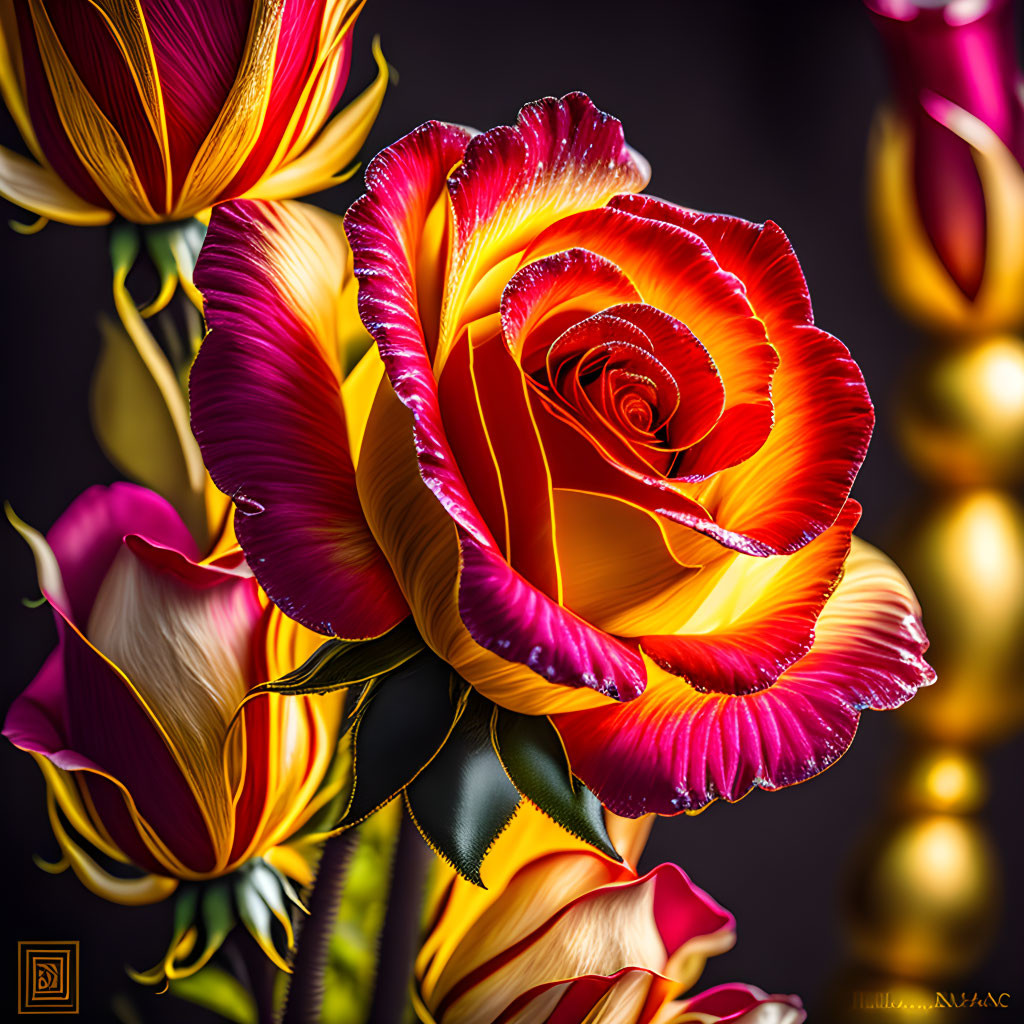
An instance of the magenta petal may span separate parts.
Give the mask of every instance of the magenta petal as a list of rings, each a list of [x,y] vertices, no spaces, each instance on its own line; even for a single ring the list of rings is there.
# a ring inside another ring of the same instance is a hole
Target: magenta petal
[[[745,1020],[747,1015],[759,1007],[770,1006],[776,1010],[776,1014],[763,1018],[773,1024],[800,1024],[807,1019],[802,1002],[797,995],[771,995],[754,986],[736,983],[729,983],[715,987],[684,1001],[680,1007],[686,1014],[704,1014],[717,1021],[724,1022]]]
[[[373,158],[366,173],[367,194],[355,202],[346,214],[345,229],[353,252],[355,276],[359,279],[359,313],[364,324],[377,343],[390,380],[400,400],[413,413],[416,449],[422,478],[451,516],[480,542],[490,544],[490,534],[465,485],[445,434],[433,370],[417,306],[416,258],[428,212],[444,191],[449,170],[462,159],[470,134],[463,128],[429,121]]]
[[[63,652],[59,648],[51,653],[38,673],[29,685],[13,702],[7,714],[3,728],[3,735],[18,748],[48,756],[62,767],[72,768],[85,766],[81,764],[61,763],[57,758],[67,754],[66,760],[76,756],[63,748],[67,746],[67,729],[64,710]]]
[[[920,610],[906,581],[884,556],[856,540],[846,564],[845,576],[817,619],[813,647],[766,689],[738,696],[697,692],[687,682],[663,675],[652,676],[642,697],[627,704],[553,716],[576,773],[614,812],[631,817],[650,812],[666,814],[696,810],[717,798],[737,801],[756,786],[770,791],[807,780],[839,759],[853,741],[861,711],[867,708],[891,709],[911,698],[917,689],[934,681],[934,673],[923,658],[928,643],[920,623]]]
[[[47,534],[46,538],[57,560],[71,607],[71,620],[84,629],[99,588],[126,535],[135,534],[157,545],[180,551],[186,556],[198,559],[199,553],[194,540],[174,508],[164,499],[150,490],[130,483],[118,482],[107,487],[99,485],[91,487],[76,498]]]
[[[179,189],[204,139],[216,120],[238,72],[248,32],[253,5],[250,0],[141,0],[159,77],[170,145],[173,177]]]
[[[482,546],[463,533],[461,548],[462,561],[459,588],[459,610],[463,621],[476,643],[508,660],[521,663],[552,682],[575,686],[586,686],[620,700],[630,701],[644,691],[647,670],[639,653],[617,639],[589,625],[536,589],[511,568],[500,554]]]
[[[160,733],[117,672],[69,626],[57,619],[62,640],[31,684],[11,705],[2,734],[18,748],[43,755],[61,770],[102,773],[116,779],[130,792],[138,810],[177,855],[197,871],[212,867],[214,856],[208,833],[195,799]],[[105,804],[101,818],[125,852],[136,853],[137,838],[121,793],[105,780],[89,790]],[[76,680],[75,687],[66,686],[67,676]]]
[[[195,871],[212,869],[215,855],[209,834],[196,801],[163,736],[122,677],[73,629],[64,629],[64,655],[66,679],[74,680],[74,685],[64,686],[70,747],[104,773],[119,781],[130,792],[139,812],[171,849]],[[80,767],[61,763],[60,767]]]
[[[236,534],[261,585],[282,611],[313,630],[355,639],[381,635],[409,613],[391,570],[368,529],[357,495],[338,377],[301,311],[290,301],[288,274],[302,269],[283,265],[282,251],[288,244],[288,209],[253,201],[217,206],[196,271],[196,281],[204,293],[210,330],[191,373],[192,425],[214,482],[237,503]]]

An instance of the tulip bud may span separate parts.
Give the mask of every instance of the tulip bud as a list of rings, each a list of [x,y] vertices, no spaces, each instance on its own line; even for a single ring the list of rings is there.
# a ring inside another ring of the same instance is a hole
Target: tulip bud
[[[734,919],[673,864],[663,864],[641,877],[628,863],[616,864],[565,833],[526,802],[484,861],[485,890],[440,868],[432,928],[416,959],[414,1000],[420,1019],[445,1024],[467,1024],[478,1021],[559,1021],[568,1024],[640,1024],[653,1021],[771,1021],[781,1024],[800,1024],[806,1017],[797,996],[771,995],[751,985],[729,984],[675,1000],[699,978],[708,957],[728,950],[735,942]],[[650,822],[615,818],[608,823],[630,859],[639,856]]]
[[[1021,315],[1021,292],[1024,285],[1024,245],[1019,228],[1024,217],[1024,110],[1020,101],[1011,0],[956,0],[943,4],[912,0],[865,0],[887,51],[894,108],[882,117],[876,136],[871,166],[873,215],[885,278],[897,300],[920,319],[955,330],[1008,326]]]
[[[183,883],[209,883],[207,895],[216,902],[230,885],[253,891],[237,902],[244,922],[271,958],[284,967],[284,953],[273,944],[269,920],[278,919],[291,942],[288,902],[293,892],[285,876],[308,885],[311,872],[297,837],[341,782],[332,778],[343,694],[297,697],[250,693],[254,686],[293,670],[323,639],[286,619],[268,602],[241,559],[201,560],[190,535],[170,505],[153,493],[128,483],[90,489],[77,499],[45,538],[9,514],[36,556],[40,587],[54,610],[61,644],[7,714],[3,735],[36,758],[47,782],[50,820],[63,857],[57,868],[69,867],[96,895],[130,905],[165,899]],[[196,941],[181,934],[152,980],[174,971],[177,958],[192,951]],[[208,959],[225,934],[220,927],[195,948]],[[184,885],[179,899],[198,900],[196,886]],[[135,874],[108,870],[117,861]],[[262,912],[251,910],[256,897],[267,904]]]
[[[242,196],[282,198],[325,189],[354,157],[374,121],[387,81],[386,65],[377,49],[378,78],[364,95],[326,124],[348,79],[354,22],[362,5],[354,0],[264,2],[260,0],[151,0],[142,4],[56,3],[51,0],[4,0],[0,5],[0,89],[34,161],[0,148],[0,195],[42,216],[76,224],[107,223],[115,214],[138,223],[183,220],[221,201]]]

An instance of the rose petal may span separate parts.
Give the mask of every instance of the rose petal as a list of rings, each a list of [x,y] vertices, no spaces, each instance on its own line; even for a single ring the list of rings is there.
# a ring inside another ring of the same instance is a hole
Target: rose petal
[[[747,414],[763,427],[759,435],[751,429],[735,433],[719,426],[704,443],[726,460],[711,464],[705,456],[687,468],[688,475],[701,476],[743,461],[762,444],[771,426],[771,381],[778,360],[747,300],[739,280],[719,266],[705,242],[695,234],[671,224],[639,217],[616,209],[608,208],[567,216],[536,236],[523,256],[523,263],[575,246],[591,250],[612,261],[629,277],[645,301],[683,323],[711,355],[725,388],[727,410],[752,407]],[[691,458],[696,461],[700,448]]]
[[[786,669],[812,648],[818,616],[840,579],[850,547],[852,532],[860,516],[860,506],[851,500],[833,527],[792,555],[756,560],[739,554],[727,561],[722,571],[710,566],[703,572],[709,581],[702,588],[700,575],[693,581],[691,603],[703,599],[694,615],[669,634],[643,636],[642,650],[669,673],[684,677],[696,690],[735,694],[751,693],[770,685]]]
[[[523,106],[515,126],[500,126],[476,136],[466,147],[465,158],[447,183],[452,205],[454,236],[442,317],[439,359],[442,363],[467,321],[464,316],[466,302],[490,270],[526,247],[539,231],[569,213],[602,206],[616,193],[639,191],[650,177],[648,164],[625,144],[621,123],[596,108],[583,93],[571,93],[559,99],[549,97]],[[497,310],[500,288],[486,306]]]
[[[721,266],[742,282],[752,308],[767,328],[768,338],[780,355],[772,389],[777,422],[764,446],[745,463],[694,489],[694,494],[728,528],[748,535],[785,552],[827,528],[841,509],[866,452],[875,417],[860,370],[841,341],[814,327],[807,287],[795,253],[783,231],[772,222],[761,225],[726,216],[702,214],[648,197],[619,197],[612,204],[630,212],[682,227],[702,237]]]
[[[739,800],[754,786],[770,790],[801,782],[825,769],[843,754],[852,740],[861,709],[891,709],[908,700],[919,687],[934,681],[934,673],[922,658],[928,643],[920,624],[920,611],[907,582],[887,558],[859,541],[852,548],[843,579],[818,618],[813,649],[783,673],[773,685],[748,695],[703,694],[665,673],[651,669],[646,693],[638,700],[611,708],[554,716],[575,772],[617,813],[632,816],[653,811],[668,814],[698,809],[716,798]]]
[[[195,277],[204,294],[210,332],[192,369],[191,388],[193,427],[214,482],[236,500],[236,533],[263,588],[285,612],[312,629],[356,639],[380,635],[408,614],[403,597],[368,528],[357,497],[341,396],[337,346],[337,287],[345,272],[346,253],[338,221],[302,205],[243,202],[216,208]]]
[[[632,700],[645,689],[646,673],[642,658],[634,649],[583,621],[524,580],[499,554],[463,534],[461,547],[462,559],[459,587],[459,613],[474,640],[486,649],[509,660],[519,662],[551,682],[574,686],[585,686],[619,700]]]

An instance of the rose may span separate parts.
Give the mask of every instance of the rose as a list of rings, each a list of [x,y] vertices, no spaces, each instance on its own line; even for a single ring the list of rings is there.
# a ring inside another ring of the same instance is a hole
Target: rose
[[[615,864],[568,835],[527,804],[500,837],[484,863],[486,890],[470,884],[443,865],[438,888],[442,895],[431,916],[435,922],[417,958],[415,1002],[421,1021],[448,1024],[476,1021],[557,1020],[566,1024],[623,1024],[732,1021],[798,1024],[806,1018],[797,996],[770,995],[752,986],[731,983],[679,1000],[701,974],[707,957],[727,951],[735,942],[734,919],[673,864],[662,864],[641,877],[629,864]],[[620,848],[634,864],[643,847],[644,823],[614,823]]]
[[[367,193],[346,215],[363,323],[379,344],[339,389],[332,334],[346,314],[330,281],[347,282],[347,260],[323,264],[312,249],[287,241],[289,218],[270,205],[243,203],[216,210],[197,272],[211,329],[192,372],[193,426],[213,478],[239,505],[239,538],[267,592],[302,623],[346,637],[376,636],[410,611],[428,645],[491,701],[528,714],[554,714],[575,772],[620,814],[696,810],[719,795],[736,800],[755,785],[771,789],[805,779],[832,763],[849,746],[861,708],[894,708],[930,679],[916,604],[906,582],[884,557],[850,543],[860,508],[847,497],[871,432],[872,412],[861,375],[843,344],[813,325],[805,282],[789,243],[778,227],[701,214],[631,193],[644,185],[647,166],[624,144],[620,126],[579,94],[524,107],[517,125],[472,137],[460,128],[429,122],[378,156],[367,170]]]
[[[12,705],[2,731],[12,743],[35,756],[47,781],[53,829],[65,862],[91,890],[107,899],[133,905],[168,897],[181,881],[219,878],[260,858],[306,885],[311,881],[310,868],[293,839],[331,790],[324,783],[336,746],[343,696],[289,698],[263,693],[245,700],[252,686],[295,669],[319,643],[319,638],[284,617],[267,601],[237,556],[201,562],[193,540],[172,507],[149,490],[123,483],[86,490],[60,518],[45,538],[16,521],[35,553],[41,589],[55,611],[60,643],[34,680]],[[141,871],[137,877],[110,874],[90,849]]]
[[[0,9],[0,60],[4,98],[34,161],[0,148],[0,195],[42,216],[74,224],[103,224],[117,215],[139,223],[181,220],[201,212],[218,201],[247,194],[271,198],[300,195],[327,187],[358,151],[378,111],[387,80],[386,64],[377,49],[378,79],[365,94],[327,123],[348,78],[352,27],[361,5],[349,0],[268,3],[243,0],[214,4],[199,0],[143,0],[139,4],[55,3],[44,0],[5,0]]]
[[[931,4],[909,0],[865,0],[885,45],[893,88],[893,106],[880,116],[871,152],[873,223],[885,281],[895,299],[915,317],[946,330],[1014,328],[1024,316],[1024,246],[1018,226],[1024,218],[1024,112],[1019,91],[1020,75],[1016,56],[1013,6],[1009,0]]]

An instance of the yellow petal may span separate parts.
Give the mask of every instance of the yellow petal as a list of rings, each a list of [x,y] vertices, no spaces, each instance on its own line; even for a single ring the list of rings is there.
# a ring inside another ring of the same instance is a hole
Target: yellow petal
[[[363,439],[356,474],[360,499],[372,533],[391,564],[425,642],[485,696],[499,704],[527,714],[547,714],[614,703],[591,688],[554,685],[524,665],[508,661],[480,646],[473,640],[460,617],[457,604],[459,551],[455,525],[419,476],[412,436],[411,412],[399,401],[387,379],[381,380]]]
[[[159,220],[139,179],[130,154],[121,137],[84,86],[62,46],[40,0],[28,0],[40,53],[55,105],[68,138],[85,168],[112,205],[129,220],[146,223]]]
[[[626,966],[641,966],[660,973],[666,963],[666,951],[654,917],[655,880],[625,886],[613,884],[622,870],[599,857],[568,853],[559,858],[532,862],[512,880],[500,898],[479,918],[449,960],[432,990],[423,987],[429,1005],[434,1005],[475,969],[490,968],[445,1007],[444,1024],[461,1024],[494,1019],[521,993],[546,982],[591,975],[611,975]],[[636,1015],[644,1004],[647,988],[622,992]],[[503,958],[500,954],[522,941],[513,958]],[[624,1012],[618,1019],[631,1020],[633,1016]],[[591,865],[602,870],[597,875]]]
[[[108,224],[115,215],[110,211],[94,206],[79,197],[51,170],[5,148],[0,146],[0,195],[15,204],[44,217],[64,223],[83,226]]]
[[[121,326],[105,317],[100,320],[102,348],[92,381],[90,401],[93,426],[102,448],[112,463],[125,474],[167,498],[198,537],[205,531],[204,490],[196,490],[190,479],[189,468],[175,423],[159,387],[136,347]],[[190,446],[196,444],[189,434]]]
[[[307,860],[294,846],[283,844],[266,851],[262,857],[273,867],[283,874],[296,881],[301,887],[308,887],[312,885],[314,880],[313,872]]]
[[[582,855],[565,862],[576,867],[558,880],[559,885],[536,896],[542,916],[552,914],[562,902],[566,902],[591,884],[601,884],[607,880],[609,871],[616,872],[620,870],[585,843],[570,834],[528,802],[524,802],[509,825],[495,841],[482,864],[483,888],[460,879],[448,865],[440,865],[437,872],[435,900],[443,901],[443,914],[423,944],[417,960],[417,971],[425,993],[431,993],[442,971],[473,926],[503,895],[512,878],[529,863],[556,853],[570,853]],[[640,853],[630,841],[628,853]],[[618,839],[622,839],[625,829],[620,829]],[[634,834],[648,829],[642,825]]]
[[[188,487],[197,494],[202,496],[206,483],[206,474],[198,446],[191,431],[187,404],[174,371],[141,316],[126,286],[126,281],[131,261],[126,256],[118,259],[114,269],[113,291],[115,307],[124,326],[161,396],[161,404],[170,418],[186,468]]]
[[[68,859],[72,869],[81,882],[94,893],[110,901],[127,905],[143,905],[158,902],[168,897],[178,887],[178,881],[172,878],[150,874],[137,879],[120,879],[105,871],[71,839],[61,823],[52,790],[48,790],[47,802],[50,821],[54,835],[63,853]]]
[[[305,151],[255,186],[248,194],[249,198],[278,199],[304,195],[324,189],[338,180],[335,176],[355,158],[366,139],[378,115],[388,83],[388,67],[381,50],[379,40],[374,39],[373,50],[378,72],[374,82],[358,97],[327,124],[317,139]]]
[[[71,774],[58,768],[43,755],[33,752],[32,756],[41,770],[48,790],[52,794],[59,808],[79,835],[107,856],[122,863],[127,863],[128,859],[120,849],[114,844],[105,830],[101,833],[97,826],[98,820],[87,808],[82,795],[88,791],[77,786]]]
[[[939,258],[921,220],[913,186],[913,137],[909,127],[889,111],[882,111],[874,125],[869,161],[870,211],[881,273],[894,299],[909,315],[933,327],[946,332],[994,330],[1017,325],[1024,310],[1020,282],[1024,276],[1024,239],[1019,228],[1024,219],[1024,172],[1010,151],[987,125],[961,108],[948,104],[947,128],[970,146],[985,197],[987,235],[984,272],[981,285],[973,303],[960,289]]]
[[[9,503],[5,503],[5,512],[8,520],[29,546],[34,557],[39,585],[43,593],[51,603],[67,612],[70,608],[57,559],[43,535],[18,517]]]

